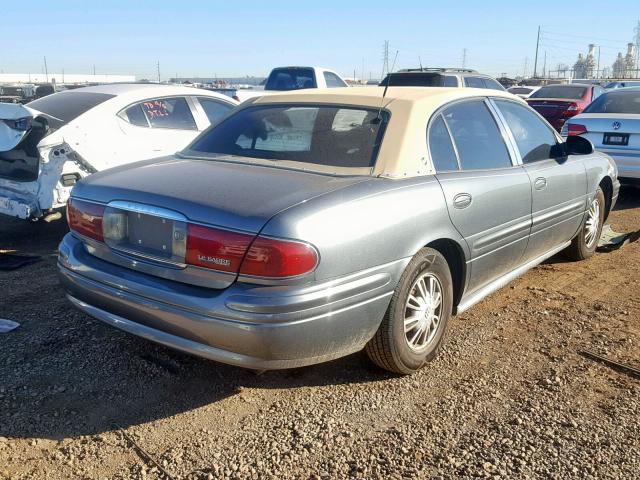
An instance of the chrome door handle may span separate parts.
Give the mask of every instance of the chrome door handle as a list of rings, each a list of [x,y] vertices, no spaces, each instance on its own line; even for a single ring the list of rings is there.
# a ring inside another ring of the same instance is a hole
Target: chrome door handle
[[[472,202],[472,197],[470,194],[466,193],[458,193],[453,199],[453,205],[455,208],[462,209],[468,207]]]
[[[534,188],[537,190],[542,190],[546,188],[547,184],[547,180],[543,177],[539,177],[535,179],[534,184]]]

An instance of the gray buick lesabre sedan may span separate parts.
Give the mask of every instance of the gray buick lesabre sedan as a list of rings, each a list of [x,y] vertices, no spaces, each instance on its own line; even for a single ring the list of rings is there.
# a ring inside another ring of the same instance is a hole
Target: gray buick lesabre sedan
[[[99,172],[78,183],[67,206],[70,231],[60,245],[59,266],[61,279],[73,305],[95,318],[136,335],[202,357],[255,369],[278,369],[313,364],[365,349],[372,361],[386,369],[403,374],[413,373],[438,353],[451,314],[460,313],[522,273],[563,249],[571,259],[585,259],[594,253],[605,218],[617,199],[619,184],[614,163],[583,138],[569,137],[566,142],[534,111],[509,93],[476,89],[390,88],[383,97],[383,88],[350,88],[286,93],[249,100],[178,154]]]

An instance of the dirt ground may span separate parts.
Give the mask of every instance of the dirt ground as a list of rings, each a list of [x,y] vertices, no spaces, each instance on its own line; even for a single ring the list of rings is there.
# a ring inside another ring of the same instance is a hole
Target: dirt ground
[[[11,272],[0,272],[0,317],[21,322],[20,328],[0,335],[0,479],[86,479],[337,478],[640,478],[640,380],[578,354],[586,349],[640,369],[640,241],[576,264],[555,257],[452,321],[448,340],[439,358],[413,377],[396,377],[371,367],[362,353],[318,366],[260,374],[187,356],[113,329],[74,310],[64,297],[56,277],[55,250],[66,229],[65,223],[35,225],[0,219],[0,249],[43,255],[43,261]],[[625,189],[609,222],[617,232],[640,232],[640,189]]]

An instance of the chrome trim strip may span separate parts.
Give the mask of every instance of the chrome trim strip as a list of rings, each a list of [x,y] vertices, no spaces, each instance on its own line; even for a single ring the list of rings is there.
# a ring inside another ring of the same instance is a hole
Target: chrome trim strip
[[[187,222],[188,218],[176,211],[160,207],[133,202],[116,200],[108,203],[107,206],[118,209],[169,219],[177,221]]]
[[[503,287],[532,268],[561,251],[570,245],[572,241],[568,241],[546,253],[524,264],[472,293],[461,301],[455,309],[456,316],[462,313],[491,294]]]

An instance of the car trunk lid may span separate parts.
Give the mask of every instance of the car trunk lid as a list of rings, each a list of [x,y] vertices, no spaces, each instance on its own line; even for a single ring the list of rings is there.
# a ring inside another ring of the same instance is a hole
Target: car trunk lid
[[[586,129],[587,133],[580,135],[591,141],[597,149],[613,154],[625,152],[631,154],[633,150],[640,151],[640,116],[636,114],[615,114],[607,113],[601,114],[593,113],[584,113],[579,116],[572,119],[570,124],[577,125],[581,125]]]
[[[368,177],[339,177],[314,173],[225,161],[169,157],[134,164],[97,173],[79,182],[74,189],[72,202],[96,202],[101,226],[82,225],[81,215],[74,218],[70,215],[72,230],[99,242],[93,253],[108,261],[122,265],[123,254],[135,261],[123,265],[166,278],[167,267],[183,269],[172,273],[172,279],[202,286],[203,273],[216,281],[209,283],[214,288],[224,288],[235,281],[246,250],[270,218],[288,208],[312,198],[368,179]],[[156,266],[140,265],[139,259],[148,260]],[[117,259],[110,251],[117,251]],[[82,208],[93,209],[85,204]]]
[[[286,208],[324,193],[363,181],[366,177],[340,177],[243,163],[173,157],[167,157],[127,165],[96,173],[78,183],[74,189],[74,196],[106,204],[115,200],[123,200],[175,210],[193,222],[220,226],[248,232],[258,232],[272,216]]]
[[[578,104],[576,100],[566,99],[552,99],[537,98],[533,99],[528,99],[527,103],[539,113],[547,119],[555,119],[562,118],[570,106]]]

